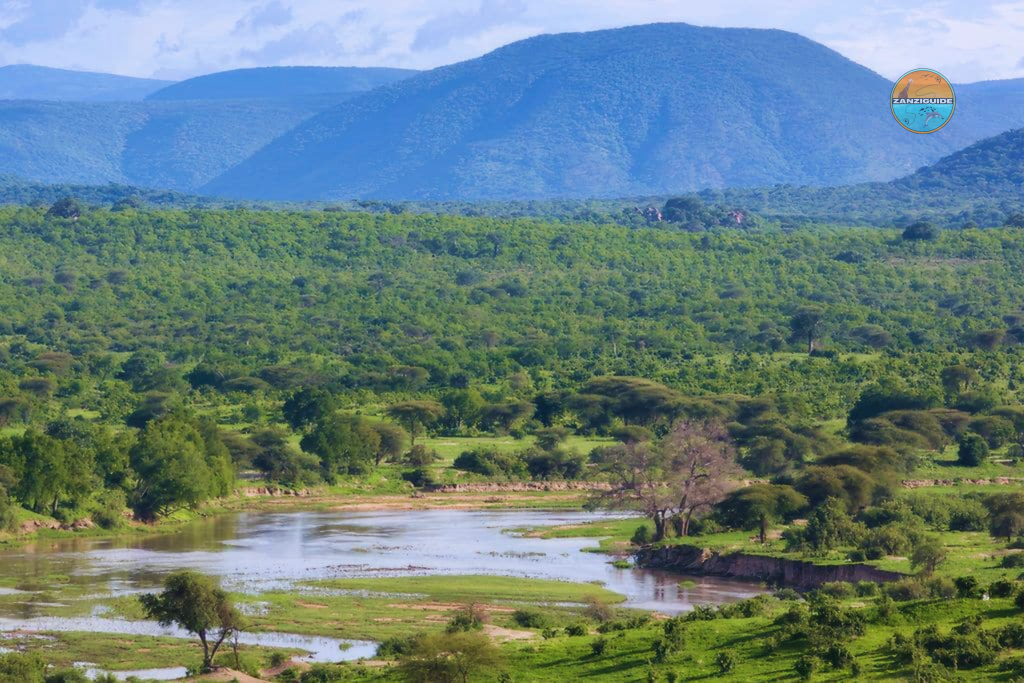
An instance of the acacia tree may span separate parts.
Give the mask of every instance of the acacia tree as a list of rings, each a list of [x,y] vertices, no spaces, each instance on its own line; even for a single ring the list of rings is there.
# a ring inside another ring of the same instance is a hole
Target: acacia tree
[[[687,536],[694,516],[709,509],[724,499],[742,473],[736,462],[736,451],[726,429],[719,422],[679,420],[663,439],[661,445],[668,485],[675,493],[677,498],[675,523],[677,532],[680,536]]]
[[[759,529],[759,539],[762,544],[766,542],[768,529],[773,522],[791,517],[807,505],[808,499],[788,485],[755,484],[731,492],[718,506],[717,515],[729,525],[745,529],[755,528]]]
[[[244,628],[243,617],[231,602],[228,596],[212,578],[193,571],[183,570],[172,574],[165,579],[164,590],[159,594],[145,594],[138,597],[148,617],[155,619],[163,626],[174,624],[199,637],[203,650],[202,672],[211,671],[214,658],[223,642]]]
[[[387,409],[387,415],[403,426],[409,432],[411,439],[411,445],[415,446],[415,438],[422,433],[432,424],[445,414],[445,408],[439,403],[428,400],[417,400],[398,403],[391,406]]]
[[[814,347],[814,342],[820,332],[823,322],[824,314],[821,308],[814,306],[802,306],[795,312],[790,321],[790,326],[794,339],[805,341],[807,345],[807,352],[812,354]]]

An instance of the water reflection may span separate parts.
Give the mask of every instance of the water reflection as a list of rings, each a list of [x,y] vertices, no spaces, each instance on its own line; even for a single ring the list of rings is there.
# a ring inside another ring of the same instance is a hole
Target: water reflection
[[[487,574],[564,580],[581,583],[598,582],[627,597],[628,606],[674,613],[691,609],[694,604],[720,603],[761,593],[756,585],[707,577],[681,587],[682,576],[657,571],[613,568],[605,555],[579,552],[595,544],[594,539],[540,539],[507,533],[507,529],[581,523],[594,520],[598,514],[577,512],[428,510],[418,511],[255,513],[222,516],[186,527],[181,533],[115,540],[79,539],[42,543],[0,553],[0,573],[19,577],[25,585],[44,584],[54,576],[67,576],[73,584],[88,586],[94,594],[118,595],[157,588],[167,572],[186,567],[220,576],[228,589],[252,594],[273,589],[297,589],[296,582],[320,578],[425,574]],[[14,604],[4,600],[0,615],[24,619],[36,616],[30,602]]]

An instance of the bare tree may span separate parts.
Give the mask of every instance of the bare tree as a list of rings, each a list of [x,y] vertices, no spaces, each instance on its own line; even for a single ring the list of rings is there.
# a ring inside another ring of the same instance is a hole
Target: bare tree
[[[599,494],[591,504],[596,507],[639,510],[655,524],[654,542],[666,537],[668,523],[675,523],[678,535],[688,535],[692,519],[724,499],[742,473],[735,460],[735,450],[724,427],[720,423],[683,420],[677,423],[656,447],[647,442],[625,444],[614,449],[607,457],[605,468],[611,478],[611,488]]]
[[[678,535],[687,536],[693,518],[724,499],[742,475],[742,471],[736,463],[736,451],[724,426],[716,422],[680,420],[662,440],[661,447],[669,488],[677,494],[675,525]]]
[[[668,521],[674,513],[677,497],[667,484],[660,451],[644,441],[617,446],[608,453],[605,468],[611,479],[611,488],[598,494],[597,498],[591,501],[591,506],[612,509],[640,510],[645,516],[653,521],[655,526],[654,543],[665,538]]]

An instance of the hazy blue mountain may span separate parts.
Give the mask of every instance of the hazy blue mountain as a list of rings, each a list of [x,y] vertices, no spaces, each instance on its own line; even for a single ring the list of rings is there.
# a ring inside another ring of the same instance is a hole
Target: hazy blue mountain
[[[201,76],[176,83],[151,94],[147,99],[156,100],[209,100],[271,98],[287,98],[313,95],[336,94],[348,94],[368,91],[380,86],[410,77],[418,72],[404,69],[339,67],[270,67],[227,71]]]
[[[183,191],[195,189],[257,151],[271,140],[339,100],[335,97],[248,101],[85,103],[15,101],[0,102],[0,173],[42,182],[88,184],[116,183]]]
[[[865,183],[839,187],[812,187],[776,186],[752,189],[731,189],[701,192],[702,198],[709,202],[748,209],[766,216],[786,219],[876,225],[902,225],[917,219],[925,219],[947,227],[960,227],[973,223],[983,226],[999,226],[1010,216],[1024,211],[1024,129],[1017,129],[984,139],[929,164],[904,177],[887,182]]]
[[[0,67],[0,100],[98,101],[132,101],[141,100],[150,94],[170,85],[172,81],[144,79],[101,73],[84,72],[29,65],[11,65]]]
[[[984,136],[1024,124],[1024,108],[1013,106],[998,91],[1006,85],[966,87],[954,121],[940,133],[924,136],[909,134],[895,123],[886,104],[892,85],[888,80],[821,45],[793,33],[773,30],[702,28],[679,24],[659,24],[587,33],[541,36],[506,46],[480,58],[427,72],[358,97],[307,121],[205,187],[208,192],[230,196],[290,199],[488,199],[659,195],[706,188],[782,184],[832,185],[896,178]]]

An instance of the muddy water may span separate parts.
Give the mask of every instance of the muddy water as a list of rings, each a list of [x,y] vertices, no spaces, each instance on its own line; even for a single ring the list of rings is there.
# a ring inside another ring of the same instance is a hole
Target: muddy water
[[[179,533],[146,538],[105,540],[85,539],[40,543],[0,553],[0,577],[18,577],[19,585],[29,591],[43,590],[52,576],[65,576],[92,596],[102,597],[155,590],[168,572],[187,567],[218,576],[229,590],[252,594],[274,589],[304,590],[296,582],[322,578],[440,574],[485,574],[562,580],[580,583],[598,582],[627,598],[627,606],[675,614],[697,605],[734,601],[763,592],[756,584],[701,577],[680,587],[681,576],[658,571],[613,568],[606,555],[580,552],[597,544],[594,539],[541,539],[508,532],[512,529],[583,523],[597,519],[595,514],[576,512],[431,510],[421,511],[248,513],[224,516],[192,525]],[[109,619],[100,613],[86,620],[49,619],[37,593],[25,592],[25,600],[0,602],[0,632],[15,629],[93,631],[97,632],[177,635],[156,626]],[[372,644],[353,642],[342,652],[338,641],[276,635],[274,645],[298,647],[311,652],[311,661],[335,661],[372,655]]]

